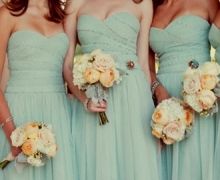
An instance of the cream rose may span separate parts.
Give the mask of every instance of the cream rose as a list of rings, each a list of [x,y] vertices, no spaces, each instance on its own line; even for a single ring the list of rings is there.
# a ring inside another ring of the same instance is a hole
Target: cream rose
[[[206,74],[202,74],[200,78],[201,86],[203,89],[211,90],[215,88],[218,82],[218,77],[214,75]]]
[[[93,67],[97,70],[102,72],[106,72],[104,71],[111,69],[115,67],[114,60],[110,55],[104,54],[100,54],[95,56],[95,61],[93,63]]]
[[[15,129],[12,133],[10,137],[12,142],[12,145],[16,147],[18,147],[22,145],[27,138],[26,136],[23,128],[18,127],[18,128]]]
[[[100,72],[94,69],[90,68],[86,69],[86,70],[84,74],[84,77],[87,82],[91,84],[98,82],[100,78]]]
[[[189,75],[191,76],[185,76],[183,85],[184,91],[188,94],[193,94],[197,92],[201,89],[200,79],[198,75],[193,75],[195,76],[191,75],[193,76]]]
[[[170,139],[172,138],[163,137],[162,139],[165,144],[170,145],[176,142],[174,141],[176,140]]]
[[[216,100],[217,99],[215,95],[212,91],[208,90],[203,90],[199,92],[198,96],[198,100],[201,106],[204,110],[208,110],[208,109],[212,108]]]
[[[175,121],[171,122],[164,127],[163,132],[166,136],[168,138],[172,139],[176,141],[179,141],[183,139],[184,138],[185,130],[185,125],[180,121]]]
[[[43,128],[39,133],[39,140],[41,140],[44,145],[49,145],[54,144],[56,143],[54,134],[48,129],[47,128]]]
[[[218,63],[214,62],[207,62],[203,64],[200,69],[202,70],[200,71],[204,74],[208,74],[216,76],[220,74],[220,67]]]
[[[185,103],[189,105],[191,107],[197,112],[202,112],[203,109],[201,105],[198,100],[198,98],[196,94],[189,94],[191,95],[187,94],[184,94],[184,97],[183,95]]]

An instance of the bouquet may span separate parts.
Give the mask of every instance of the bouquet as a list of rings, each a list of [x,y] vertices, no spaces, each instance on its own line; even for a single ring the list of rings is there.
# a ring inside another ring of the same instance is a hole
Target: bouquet
[[[159,139],[161,139],[164,143],[168,145],[173,144],[180,141],[189,136],[192,130],[192,126],[194,121],[194,114],[192,110],[182,101],[178,99],[173,97],[173,98],[168,99],[161,102],[156,108],[152,116],[152,134]]]
[[[73,75],[73,81],[74,85],[78,86],[81,90],[85,91],[87,97],[91,99],[94,103],[97,103],[104,100],[107,101],[107,90],[115,84],[119,83],[120,81],[120,74],[116,67],[116,64],[114,60],[111,56],[111,55],[103,53],[102,51],[98,49],[99,50],[95,50],[89,54],[85,54],[76,58],[74,62]],[[99,115],[100,122],[99,120],[100,125],[105,125],[108,121],[108,119],[105,113],[106,112],[100,112]]]
[[[210,115],[216,112],[217,112],[217,98],[213,91],[219,81],[218,75],[220,74],[220,66],[215,62],[207,62],[200,66],[199,65],[196,61],[192,61],[189,63],[189,67],[186,71],[184,75],[183,86],[183,96],[184,100],[190,107],[201,115],[206,116]]]
[[[57,146],[55,138],[55,136],[52,132],[52,130],[51,126],[43,123],[35,122],[30,122],[26,124],[17,128],[12,132],[11,137],[12,145],[16,147],[20,147],[22,152],[18,155],[17,160],[21,160],[23,164],[24,163],[27,163],[33,166],[39,167],[44,165],[47,159],[55,156],[57,151]],[[0,164],[1,169],[5,168],[10,161],[14,160],[14,157],[13,159],[10,153],[7,158],[3,161]]]

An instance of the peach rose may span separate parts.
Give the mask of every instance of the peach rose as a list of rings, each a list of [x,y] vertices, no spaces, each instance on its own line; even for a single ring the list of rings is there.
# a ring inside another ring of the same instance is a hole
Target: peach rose
[[[215,95],[212,91],[208,90],[203,90],[199,92],[198,96],[198,100],[201,106],[204,110],[208,110],[208,109],[212,108],[216,100],[217,99]]]
[[[192,109],[184,107],[184,116],[186,117],[184,117],[186,125],[187,126],[189,126],[193,123],[194,119],[194,114]]]
[[[166,136],[168,138],[172,139],[176,141],[179,141],[183,139],[184,138],[185,130],[185,125],[180,121],[175,121],[171,122],[164,127],[163,132]]]
[[[100,78],[100,72],[96,70],[91,68],[87,68],[85,72],[84,73],[84,77],[87,82],[91,84],[98,82]]]
[[[21,148],[23,153],[28,156],[32,155],[37,152],[37,149],[34,143],[34,141],[29,139],[30,140],[28,140],[23,144]]]
[[[168,111],[163,110],[165,109],[160,108],[159,110],[159,108],[155,110],[152,116],[153,121],[154,123],[164,125],[168,123],[169,121],[169,116],[167,112]]]
[[[215,88],[218,82],[218,80],[217,76],[208,74],[203,74],[200,78],[201,85],[203,89],[211,90]]]
[[[109,70],[104,71],[106,72],[101,73],[100,78],[100,82],[103,86],[108,88],[112,86],[113,86],[113,85],[115,81],[116,76],[115,72],[111,69]]]

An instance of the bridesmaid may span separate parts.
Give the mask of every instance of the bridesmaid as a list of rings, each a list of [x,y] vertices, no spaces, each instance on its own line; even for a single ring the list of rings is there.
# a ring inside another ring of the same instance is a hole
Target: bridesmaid
[[[65,23],[66,31],[69,35],[71,42],[69,52],[64,67],[64,74],[70,90],[74,94],[76,98],[73,102],[73,120],[72,124],[76,145],[77,163],[79,179],[82,180],[159,180],[158,161],[158,153],[156,141],[151,135],[150,123],[153,107],[149,83],[149,75],[147,59],[148,59],[148,32],[150,27],[152,14],[152,4],[151,0],[144,0],[137,4],[131,0],[74,0],[68,9],[68,16]],[[96,49],[102,49],[104,52],[112,54],[121,69],[127,72],[127,76],[123,78],[122,82],[109,90],[109,98],[107,103],[103,102],[95,104],[90,100],[86,98],[85,94],[73,85],[72,70],[73,51],[78,37],[83,53],[89,53]],[[99,126],[97,112],[105,110],[110,122],[103,126]],[[127,63],[132,60],[135,63],[134,68],[129,70]],[[97,12],[97,7],[101,7]]]
[[[181,97],[183,74],[187,67],[189,62],[194,59],[201,64],[210,60],[210,46],[208,40],[208,36],[210,25],[214,18],[218,7],[218,0],[165,0],[156,8],[150,32],[150,45],[152,49],[150,57],[150,64],[152,84],[152,90],[158,103],[172,96]],[[215,134],[214,130],[215,122],[213,117],[203,118],[197,116],[193,133],[190,138],[181,142],[171,146],[167,146],[162,149],[162,179],[167,180],[213,180],[214,143]],[[155,64],[154,53],[156,53],[159,59],[159,68],[157,76],[155,72]]]
[[[58,180],[62,179],[69,180],[73,180],[72,145],[72,139],[70,125],[70,107],[66,97],[62,73],[62,67],[65,55],[68,48],[68,38],[64,32],[62,22],[65,16],[65,12],[62,9],[61,5],[66,5],[59,0],[11,0],[6,2],[4,6],[0,8],[0,28],[0,35],[1,39],[0,48],[0,69],[1,75],[5,60],[6,54],[9,60],[10,78],[7,84],[5,95],[0,89],[0,126],[3,130],[0,130],[0,159],[2,159],[11,151],[14,156],[17,156],[21,149],[16,148],[11,145],[10,136],[16,125],[21,125],[27,122],[35,120],[51,124],[57,139],[57,143],[59,147],[57,155],[51,160],[47,162],[45,166],[37,168],[29,166],[24,169],[21,173],[17,172],[13,163],[9,164],[3,171],[0,171],[0,179],[5,180],[11,180],[15,179],[20,180]]]
[[[220,44],[220,8],[218,4],[218,11],[216,16],[209,33],[209,39],[211,43],[211,44],[216,50],[215,58],[218,63],[220,63],[220,48],[219,50]],[[217,113],[215,122],[216,124],[215,146],[214,163],[213,172],[214,170],[214,176],[213,180],[218,180],[220,176],[220,155],[220,105],[219,108],[219,112]],[[220,85],[216,90],[216,94],[219,98],[220,96]]]

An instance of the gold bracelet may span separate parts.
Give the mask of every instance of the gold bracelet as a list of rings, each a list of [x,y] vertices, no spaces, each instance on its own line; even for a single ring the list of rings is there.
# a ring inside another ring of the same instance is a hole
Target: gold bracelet
[[[5,121],[0,124],[1,129],[2,128],[9,122],[13,120],[13,117],[11,116],[9,117],[5,120]]]

